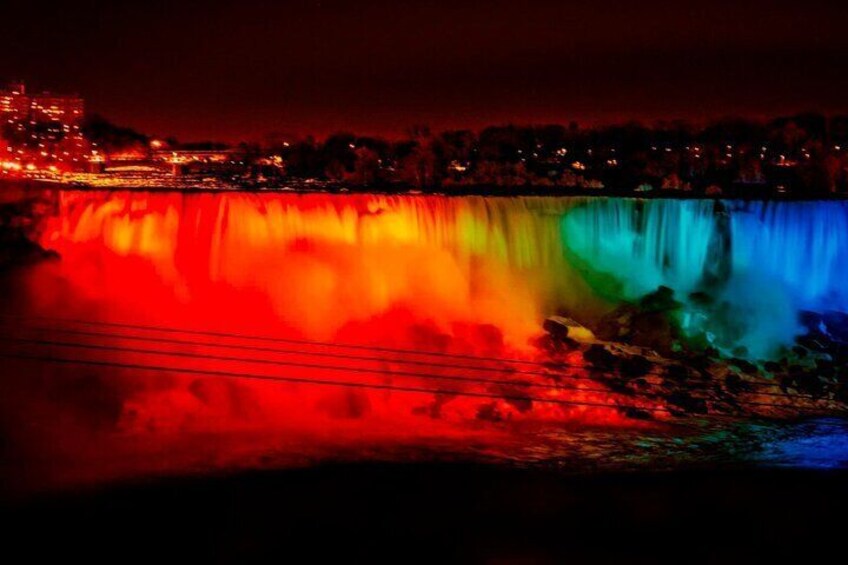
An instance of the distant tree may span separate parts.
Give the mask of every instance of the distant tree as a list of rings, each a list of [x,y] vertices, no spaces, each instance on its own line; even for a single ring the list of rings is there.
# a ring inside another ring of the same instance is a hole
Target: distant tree
[[[444,149],[439,140],[432,136],[430,128],[425,125],[414,125],[409,130],[410,139],[396,145],[395,149],[397,154],[399,179],[406,184],[418,187],[427,187],[438,186],[443,178],[446,167],[444,160]]]
[[[355,152],[355,136],[348,133],[337,133],[327,138],[322,146],[322,151],[321,151],[325,175],[332,180],[341,180],[349,173],[353,172],[356,157]]]
[[[765,122],[735,118],[718,120],[697,128],[683,121],[659,121],[648,127],[637,122],[581,129],[577,124],[511,125],[488,127],[480,131],[454,130],[437,133],[425,125],[415,125],[408,129],[408,139],[395,141],[338,132],[320,143],[310,137],[299,140],[278,134],[268,136],[263,152],[254,144],[239,146],[240,159],[252,164],[267,155],[281,155],[287,175],[302,178],[326,178],[368,186],[390,181],[421,187],[484,185],[501,186],[635,187],[645,185],[667,189],[727,187],[735,183],[760,183],[807,191],[848,191],[848,116],[827,117],[810,113],[778,118]],[[106,153],[148,148],[149,137],[129,128],[117,126],[99,115],[91,115],[82,126],[84,135]],[[52,126],[26,123],[1,125],[4,139],[24,147],[53,138],[60,143],[64,131],[38,130],[35,137],[33,129]],[[225,147],[215,142],[183,143],[182,148],[215,150]],[[167,146],[180,147],[176,140],[169,140]]]
[[[470,163],[475,156],[477,145],[477,139],[473,132],[466,130],[445,131],[437,138],[437,143],[440,147],[440,152],[445,162],[449,163],[453,161],[456,161],[465,165]]]
[[[561,125],[545,125],[537,129],[536,134],[537,148],[543,156],[548,156],[563,148],[567,148],[572,140],[569,130],[565,127]]]
[[[765,138],[765,130],[762,124],[754,121],[740,118],[726,118],[712,123],[706,126],[697,137],[699,141],[706,144],[717,145],[732,144],[730,145],[735,146],[747,141],[750,142],[756,142]]]
[[[792,119],[788,118],[775,120],[770,126],[770,138],[769,143],[774,152],[790,157],[794,157],[799,154],[808,137],[807,132]]]
[[[479,135],[479,151],[481,159],[517,163],[531,155],[535,149],[535,137],[531,128],[522,128],[511,125],[485,128]]]
[[[148,136],[128,127],[117,126],[105,118],[97,114],[87,116],[80,129],[87,140],[95,144],[105,152],[110,152],[129,149],[135,147],[147,147],[149,142]]]
[[[846,170],[844,165],[838,157],[834,155],[827,155],[822,158],[822,167],[826,184],[826,190],[830,192],[838,192],[843,191],[844,177]]]
[[[676,173],[671,173],[662,180],[660,187],[660,189],[665,190],[689,190],[690,188],[687,183],[684,183]]]
[[[848,116],[839,115],[831,118],[828,125],[829,135],[829,142],[834,146],[839,146],[848,150]]]
[[[387,159],[390,155],[390,143],[383,139],[375,137],[358,137],[354,142],[355,148],[366,148],[372,151],[382,160]]]
[[[374,150],[368,147],[359,147],[354,151],[356,156],[353,173],[350,177],[353,183],[366,186],[375,184],[379,178],[381,160],[379,154]]]
[[[241,142],[237,147],[237,152],[239,159],[245,163],[253,163],[263,155],[262,149],[258,143]],[[226,145],[220,148],[225,150]]]
[[[740,159],[737,180],[744,183],[761,183],[765,182],[765,178],[763,174],[762,165],[761,161],[757,158],[755,154],[748,153]]]
[[[399,173],[402,181],[406,183],[420,188],[432,186],[436,185],[437,176],[436,157],[432,149],[432,145],[428,143],[422,144],[416,144],[412,149],[410,153],[400,161]]]
[[[322,176],[324,172],[322,152],[312,137],[306,138],[277,148],[273,151],[281,155],[286,164],[287,173],[291,176],[298,178],[316,178]]]

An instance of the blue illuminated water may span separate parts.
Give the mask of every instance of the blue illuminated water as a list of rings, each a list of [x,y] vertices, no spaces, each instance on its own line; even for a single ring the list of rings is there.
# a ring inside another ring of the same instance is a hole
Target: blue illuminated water
[[[680,321],[690,334],[704,333],[721,348],[743,345],[749,358],[773,357],[781,346],[792,345],[794,337],[803,331],[798,321],[800,311],[848,311],[848,203],[841,201],[797,202],[745,202],[741,201],[593,199],[567,212],[562,221],[563,240],[572,260],[583,267],[584,276],[597,292],[612,301],[634,300],[662,285],[675,289],[676,298],[686,303]],[[716,304],[708,312],[687,297],[702,290],[715,299]]]
[[[741,203],[730,203],[733,246],[732,262],[735,273],[756,272],[786,288],[796,306],[816,310],[836,310],[845,311],[848,307],[848,204],[844,201],[820,202],[765,203],[761,202]]]
[[[770,465],[791,467],[828,469],[841,468],[848,468],[848,422],[840,419],[820,419],[772,429],[763,426],[764,432],[759,434],[763,439],[759,453],[754,456],[753,460]]]

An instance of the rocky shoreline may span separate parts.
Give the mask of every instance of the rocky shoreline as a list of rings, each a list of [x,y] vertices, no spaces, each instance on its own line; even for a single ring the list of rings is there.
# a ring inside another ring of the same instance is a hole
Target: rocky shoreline
[[[618,394],[637,399],[651,399],[660,402],[674,416],[713,414],[788,419],[804,416],[845,415],[848,408],[848,315],[837,312],[821,314],[806,311],[801,318],[808,333],[798,337],[795,347],[786,349],[778,360],[752,361],[723,354],[713,347],[694,347],[684,339],[671,313],[679,307],[670,288],[662,287],[635,303],[620,306],[605,316],[591,330],[566,316],[552,316],[543,323],[546,335],[536,343],[549,357],[551,370],[566,366],[579,354],[591,379]],[[656,416],[651,412],[627,407],[628,415],[648,419]]]
[[[48,208],[53,205],[45,198],[41,192],[16,195],[8,195],[0,201],[0,272],[10,268],[31,264],[48,259],[54,259],[58,257],[56,253],[45,249],[35,242],[39,228],[39,218],[45,217]]]

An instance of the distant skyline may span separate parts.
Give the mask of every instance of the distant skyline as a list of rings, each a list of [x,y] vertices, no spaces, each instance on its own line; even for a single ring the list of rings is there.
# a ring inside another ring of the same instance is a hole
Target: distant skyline
[[[4,6],[5,28],[0,36],[0,79],[24,79],[32,89],[79,92],[86,100],[88,111],[154,135],[173,135],[183,140],[260,140],[268,133],[323,136],[340,130],[397,137],[413,124],[429,124],[433,129],[476,128],[491,124],[566,123],[573,120],[583,124],[680,118],[697,121],[730,115],[759,117],[803,111],[848,112],[848,34],[844,33],[844,8],[832,2],[751,1],[742,6],[723,0],[696,5],[660,0],[639,2],[472,1],[344,2],[334,0],[273,2],[249,0],[170,3],[155,0],[121,3],[79,0],[51,4],[51,8],[23,2]]]

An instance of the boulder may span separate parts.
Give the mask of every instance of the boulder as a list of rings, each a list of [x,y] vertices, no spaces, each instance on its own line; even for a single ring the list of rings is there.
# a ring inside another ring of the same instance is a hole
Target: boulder
[[[583,352],[583,356],[584,360],[595,368],[603,370],[613,370],[616,366],[618,362],[617,357],[601,344],[592,344],[587,350]]]
[[[822,319],[824,325],[827,331],[835,340],[843,342],[848,342],[848,314],[836,311],[830,311],[823,314]]]
[[[685,412],[689,413],[704,414],[708,411],[707,405],[704,399],[694,397],[689,393],[680,391],[676,391],[668,395],[667,399],[670,404],[680,408]]]
[[[738,358],[732,358],[728,360],[728,363],[736,367],[744,373],[749,374],[755,374],[759,371],[756,365],[744,359]]]
[[[632,378],[641,377],[649,373],[654,365],[643,356],[639,355],[634,355],[622,359],[619,369],[623,377]]]
[[[564,316],[551,316],[544,321],[543,328],[553,337],[561,339],[569,339],[579,343],[591,343],[597,340],[593,332],[584,326],[572,319]]]
[[[682,305],[674,299],[674,290],[665,286],[659,286],[657,290],[646,295],[640,299],[639,304],[641,312],[668,312],[679,308]]]
[[[600,340],[621,342],[646,347],[667,354],[673,353],[674,346],[680,334],[678,326],[673,314],[680,308],[681,304],[675,300],[673,290],[661,285],[657,290],[644,296],[635,304],[624,304],[601,318],[595,332]]]

